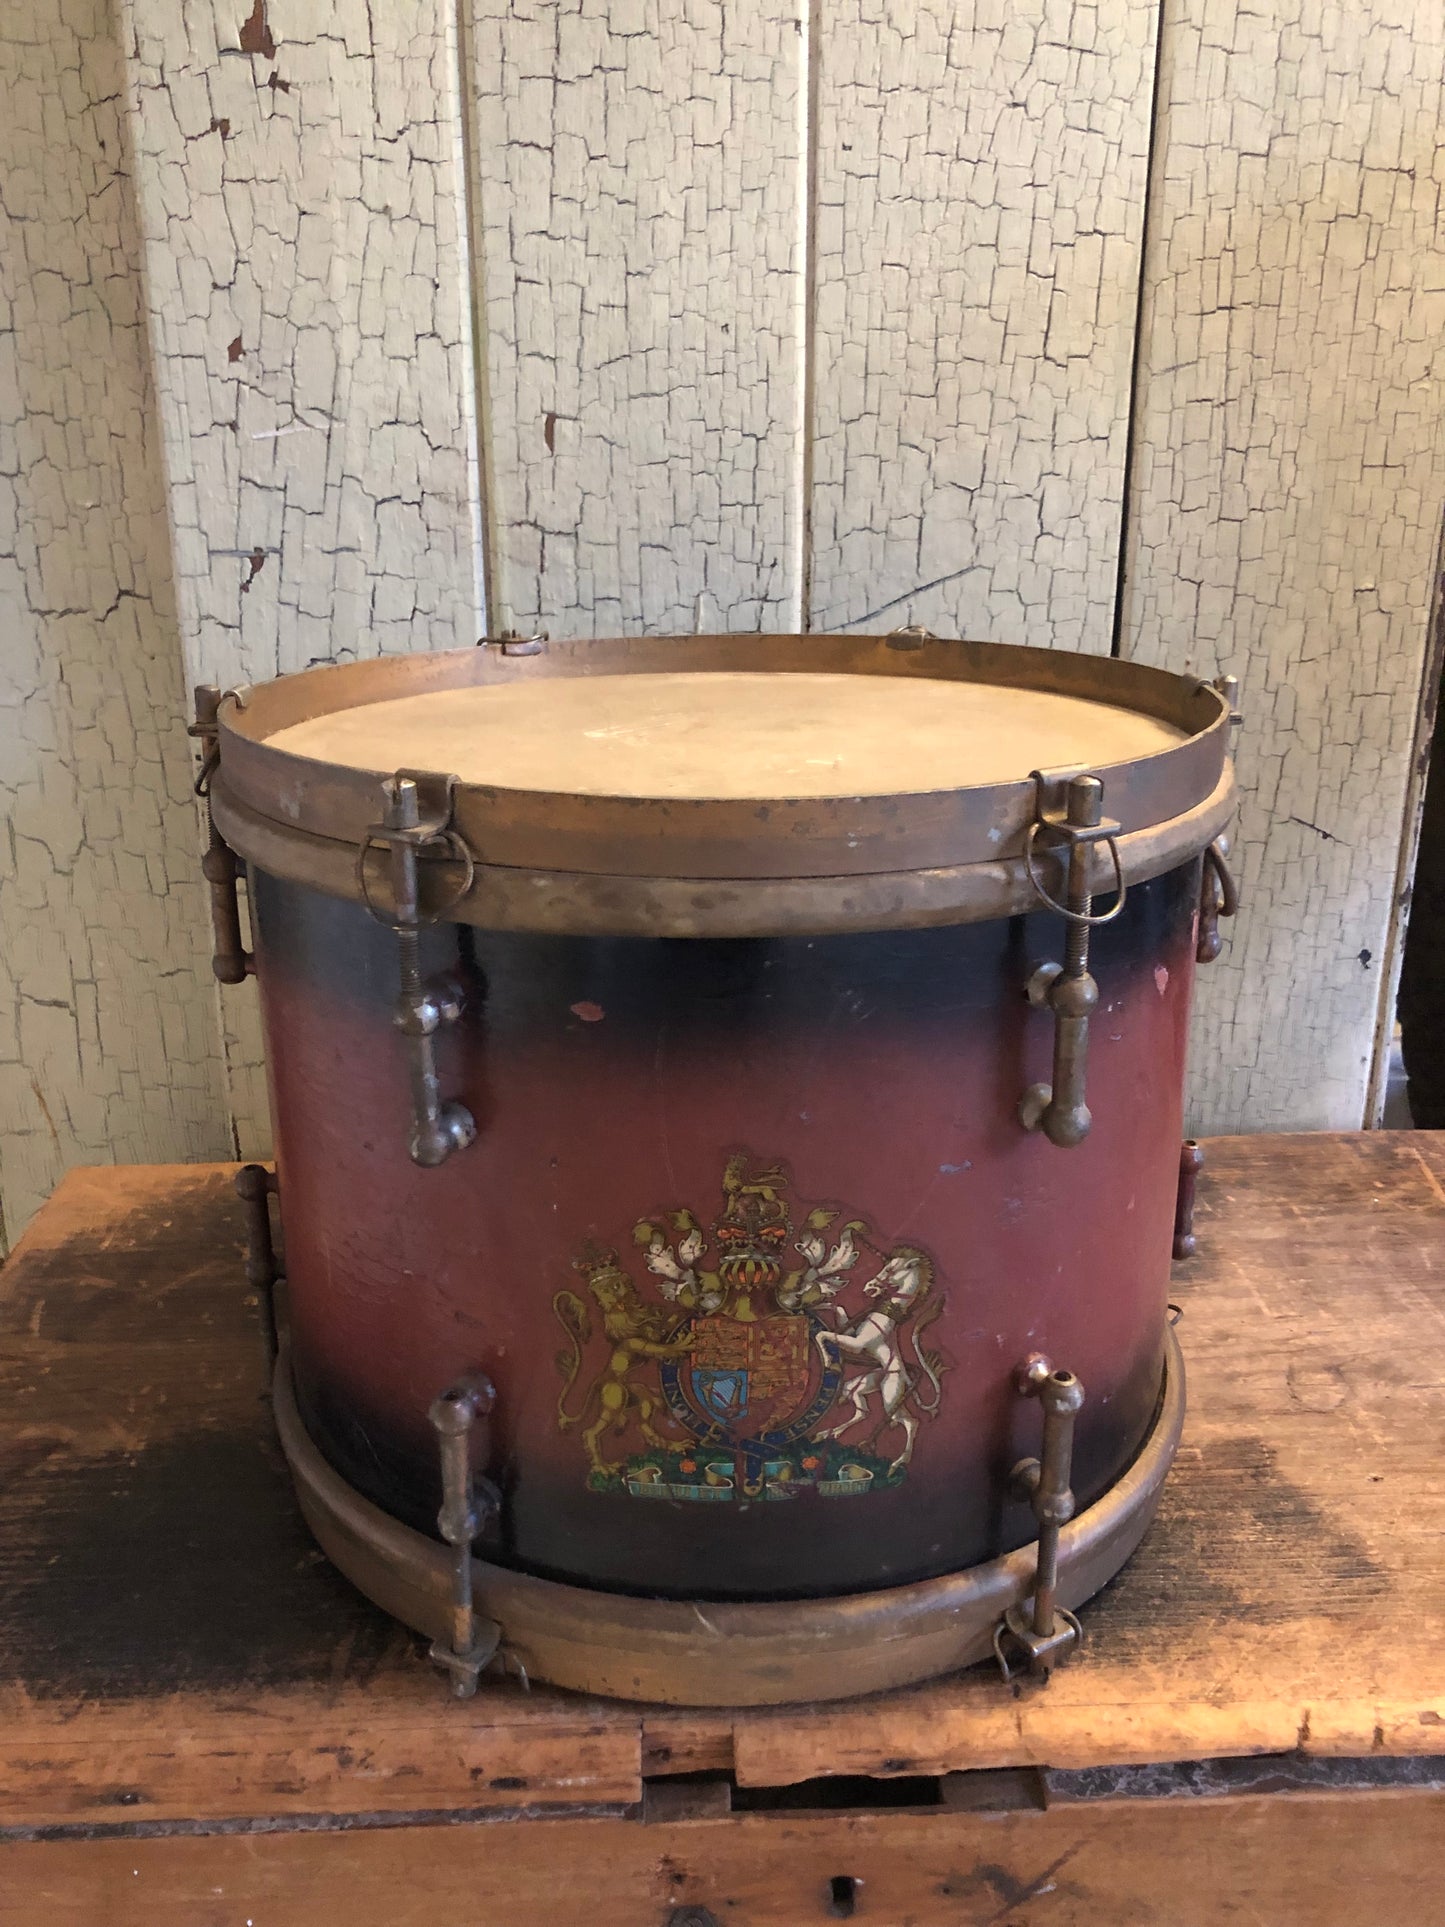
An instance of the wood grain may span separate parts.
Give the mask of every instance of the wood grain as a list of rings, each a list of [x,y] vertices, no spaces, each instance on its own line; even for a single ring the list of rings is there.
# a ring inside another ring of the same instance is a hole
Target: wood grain
[[[1445,369],[1445,246],[1439,226],[1445,13],[1412,0],[1331,0],[1305,12],[1288,0],[1237,8],[1230,0],[1165,0],[1157,145],[1151,194],[1121,643],[1123,653],[1173,669],[1240,676],[1245,723],[1237,746],[1243,799],[1236,856],[1244,902],[1222,958],[1200,977],[1191,1065],[1190,1130],[1352,1127],[1371,1120],[1371,1059],[1393,1016],[1392,950],[1415,829],[1410,796],[1445,501],[1445,464],[1434,397]]]
[[[472,1825],[0,1845],[0,1924],[18,1927],[316,1927],[432,1927],[440,1914],[482,1927],[639,1927],[682,1922],[691,1907],[748,1927],[805,1927],[851,1916],[887,1927],[993,1927],[1037,1921],[1048,1926],[1213,1927],[1226,1920],[1269,1922],[1271,1927],[1371,1927],[1380,1920],[1438,1921],[1438,1844],[1445,1817],[1445,1791],[1096,1802],[1032,1812],[740,1816],[670,1824],[565,1820],[518,1826]],[[851,1899],[852,1913],[835,1898],[840,1881]]]
[[[740,1786],[769,1788],[849,1773],[891,1778],[1017,1765],[1084,1767],[1258,1753],[1385,1758],[1445,1753],[1445,1678],[1434,1639],[1445,1541],[1445,1141],[1425,1133],[1215,1140],[1199,1190],[1199,1254],[1175,1275],[1192,1401],[1184,1446],[1153,1531],[1128,1569],[1086,1611],[1087,1647],[1045,1690],[1006,1692],[988,1670],[833,1708],[719,1713],[638,1709],[490,1680],[469,1706],[449,1703],[417,1643],[354,1595],[310,1547],[271,1439],[259,1342],[240,1278],[241,1223],[225,1167],[73,1171],[4,1270],[0,1314],[0,1828],[233,1819],[620,1804],[636,1800],[642,1775],[733,1770]]]

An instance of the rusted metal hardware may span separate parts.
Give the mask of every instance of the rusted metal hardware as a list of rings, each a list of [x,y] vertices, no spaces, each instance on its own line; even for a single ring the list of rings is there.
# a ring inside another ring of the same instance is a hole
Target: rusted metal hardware
[[[1019,1368],[1015,1379],[1020,1395],[1037,1397],[1044,1411],[1041,1458],[1022,1460],[1010,1475],[1015,1492],[1028,1499],[1039,1527],[1032,1597],[1008,1609],[994,1632],[994,1653],[1006,1682],[1022,1670],[1043,1678],[1083,1641],[1078,1617],[1057,1603],[1060,1531],[1075,1513],[1075,1498],[1070,1484],[1074,1423],[1085,1397],[1083,1385],[1071,1371],[1057,1370],[1043,1354],[1032,1354]]]
[[[254,959],[244,946],[237,889],[240,866],[236,856],[217,830],[209,799],[211,782],[219,762],[219,709],[228,697],[244,707],[244,692],[200,684],[194,690],[195,718],[187,733],[202,742],[202,763],[194,784],[195,794],[207,802],[208,847],[201,866],[210,891],[214,946],[212,964],[215,977],[224,984],[238,984],[254,972]]]
[[[1241,725],[1243,720],[1239,705],[1239,696],[1240,686],[1239,679],[1232,675],[1224,674],[1215,678],[1210,686],[1221,696],[1229,712],[1229,720],[1232,731]]]
[[[418,861],[421,851],[442,848],[463,864],[463,879],[456,897],[464,896],[472,883],[475,865],[466,843],[450,826],[456,777],[403,769],[382,785],[385,807],[382,821],[371,827],[357,857],[357,874],[367,906],[378,919],[389,923],[397,938],[400,985],[393,1021],[407,1039],[412,1097],[411,1157],[419,1166],[434,1167],[475,1140],[477,1124],[464,1104],[441,1098],[435,1051],[435,1032],[460,1020],[465,1000],[460,980],[451,976],[423,982],[420,963],[420,934],[423,923],[434,921],[453,905],[422,913]],[[370,897],[366,874],[366,858],[377,843],[389,849],[392,902],[390,916],[382,916]]]
[[[1185,1140],[1181,1148],[1172,1253],[1174,1260],[1181,1260],[1192,1256],[1197,1248],[1197,1241],[1193,1231],[1193,1215],[1198,1175],[1205,1162],[1205,1153],[1195,1140]]]
[[[245,1275],[248,1286],[256,1292],[260,1304],[262,1328],[268,1361],[274,1363],[278,1348],[278,1331],[274,1289],[280,1275],[272,1228],[270,1200],[279,1194],[276,1174],[260,1164],[252,1163],[242,1167],[234,1181],[235,1191],[245,1207],[246,1229]]]
[[[494,1409],[496,1394],[491,1381],[479,1372],[462,1378],[433,1402],[428,1415],[438,1437],[443,1496],[437,1524],[442,1537],[454,1551],[449,1637],[432,1642],[430,1657],[450,1674],[453,1697],[466,1698],[475,1694],[480,1673],[498,1653],[501,1627],[475,1613],[472,1583],[472,1546],[500,1505],[499,1496],[491,1482],[473,1475],[473,1429]]]
[[[1121,825],[1102,815],[1103,782],[1085,771],[1061,774],[1035,771],[1036,809],[1024,848],[1029,880],[1041,904],[1068,920],[1064,963],[1048,962],[1036,967],[1025,989],[1031,1004],[1051,1010],[1055,1020],[1052,1082],[1030,1085],[1019,1102],[1019,1119],[1027,1131],[1041,1129],[1050,1142],[1064,1148],[1077,1146],[1089,1133],[1093,1121],[1084,1096],[1090,1015],[1098,1002],[1098,987],[1088,968],[1090,930],[1119,916],[1128,897],[1117,842]],[[1091,845],[1104,842],[1113,861],[1116,898],[1109,911],[1094,915],[1089,880]],[[1060,904],[1041,883],[1034,861],[1038,835],[1047,835],[1066,862],[1066,897]]]
[[[1219,837],[1207,846],[1203,854],[1196,959],[1201,964],[1212,962],[1219,954],[1224,944],[1217,925],[1220,917],[1234,917],[1239,907],[1238,887],[1226,862],[1227,840]]]
[[[514,629],[504,630],[499,637],[484,637],[480,639],[481,644],[494,646],[502,655],[510,657],[523,657],[539,655],[550,640],[549,632],[538,632],[528,635]]]

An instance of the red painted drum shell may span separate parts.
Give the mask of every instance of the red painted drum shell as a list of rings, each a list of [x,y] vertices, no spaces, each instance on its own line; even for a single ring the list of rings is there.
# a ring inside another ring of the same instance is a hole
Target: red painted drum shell
[[[400,1518],[431,1531],[439,1498],[428,1404],[461,1371],[485,1369],[499,1390],[488,1465],[505,1498],[486,1556],[532,1572],[623,1592],[702,1599],[807,1597],[889,1586],[972,1565],[1033,1537],[1032,1515],[1010,1495],[1009,1468],[1038,1447],[1039,1409],[1013,1391],[1014,1368],[1033,1350],[1078,1373],[1088,1394],[1076,1431],[1075,1486],[1083,1504],[1114,1482],[1144,1438],[1160,1389],[1199,872],[1197,859],[1134,889],[1122,918],[1094,934],[1091,966],[1101,989],[1087,1064],[1093,1134],[1068,1151],[1020,1128],[1018,1096],[1048,1071],[1052,1024],[1022,994],[1034,964],[1062,954],[1062,923],[1050,915],[851,935],[679,941],[430,928],[424,968],[459,968],[471,987],[468,1014],[439,1047],[442,1086],[476,1115],[478,1141],[434,1171],[410,1163],[406,1051],[394,1027],[396,940],[357,906],[257,871],[251,887],[287,1247],[288,1302],[299,1399],[314,1438],[349,1482]]]

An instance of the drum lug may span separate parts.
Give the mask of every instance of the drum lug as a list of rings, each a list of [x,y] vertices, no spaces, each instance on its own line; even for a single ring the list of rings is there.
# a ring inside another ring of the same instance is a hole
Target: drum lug
[[[234,1181],[234,1190],[246,1209],[246,1248],[245,1275],[247,1284],[256,1292],[261,1311],[262,1330],[268,1364],[274,1365],[278,1349],[278,1331],[274,1289],[281,1275],[272,1229],[270,1200],[279,1195],[276,1173],[257,1163],[243,1165]]]
[[[1033,1354],[1019,1367],[1015,1382],[1020,1395],[1038,1397],[1044,1411],[1041,1458],[1023,1460],[1012,1469],[1011,1483],[1017,1496],[1027,1498],[1039,1527],[1032,1594],[1006,1611],[994,1631],[994,1653],[1006,1683],[1023,1671],[1044,1678],[1082,1642],[1082,1628],[1075,1614],[1057,1604],[1059,1536],[1062,1528],[1074,1514],[1075,1500],[1070,1481],[1075,1417],[1085,1401],[1084,1387],[1071,1371],[1057,1370],[1042,1354]]]
[[[1098,1002],[1098,987],[1088,968],[1091,928],[1113,920],[1123,909],[1127,895],[1117,843],[1120,825],[1102,815],[1103,782],[1090,772],[1033,772],[1037,806],[1024,843],[1028,877],[1041,904],[1068,920],[1064,962],[1043,964],[1033,972],[1025,989],[1031,1003],[1052,1010],[1055,1022],[1052,1082],[1030,1085],[1019,1102],[1019,1119],[1026,1131],[1040,1130],[1054,1144],[1067,1149],[1081,1143],[1091,1130],[1092,1118],[1084,1097],[1090,1016]],[[1090,881],[1091,846],[1102,841],[1113,860],[1116,900],[1103,915],[1093,914]],[[1057,902],[1040,882],[1033,854],[1040,833],[1066,861],[1066,901]]]
[[[450,1675],[453,1697],[466,1698],[475,1694],[481,1671],[493,1660],[499,1650],[501,1630],[495,1621],[476,1615],[472,1585],[472,1546],[501,1505],[498,1492],[489,1480],[473,1475],[472,1433],[478,1421],[490,1416],[496,1402],[495,1388],[487,1377],[477,1372],[462,1378],[433,1402],[428,1415],[438,1437],[443,1499],[437,1522],[441,1536],[453,1550],[450,1639],[433,1641],[429,1656]]]
[[[1220,953],[1224,944],[1218,928],[1219,917],[1234,917],[1239,907],[1238,887],[1226,862],[1227,840],[1220,837],[1206,847],[1203,857],[1196,952],[1196,961],[1202,964],[1212,962]]]
[[[382,785],[385,807],[382,822],[372,826],[358,854],[357,875],[364,901],[373,915],[391,926],[397,939],[400,988],[392,1019],[407,1041],[412,1099],[412,1125],[408,1146],[413,1162],[432,1169],[476,1139],[476,1121],[461,1102],[442,1100],[436,1064],[435,1033],[458,1022],[465,1004],[461,983],[450,977],[424,983],[420,966],[420,931],[424,922],[434,921],[444,910],[423,915],[420,904],[419,856],[423,850],[441,848],[463,864],[463,882],[445,909],[450,909],[471,887],[475,864],[465,842],[451,824],[456,777],[427,772],[402,770]],[[376,843],[388,846],[393,901],[390,917],[383,917],[371,899],[366,870],[367,857]]]
[[[194,783],[195,794],[207,802],[208,847],[200,865],[210,890],[213,939],[212,971],[222,984],[238,984],[254,973],[254,957],[244,946],[237,890],[240,862],[216,828],[209,804],[210,785],[219,763],[219,708],[228,697],[244,708],[245,691],[233,689],[224,691],[212,685],[197,685],[194,691],[195,719],[186,732],[202,744],[202,764]]]
[[[1193,1216],[1198,1176],[1205,1162],[1205,1153],[1195,1140],[1185,1140],[1181,1147],[1172,1251],[1172,1258],[1177,1261],[1191,1257],[1197,1249],[1197,1241],[1193,1229]]]

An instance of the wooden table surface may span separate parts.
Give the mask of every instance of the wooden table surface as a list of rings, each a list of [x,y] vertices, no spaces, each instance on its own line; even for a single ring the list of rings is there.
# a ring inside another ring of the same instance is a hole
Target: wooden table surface
[[[1355,1921],[1330,1870],[1345,1800],[1356,1881],[1374,1881],[1369,1910],[1445,1922],[1433,1875],[1445,1848],[1445,1139],[1417,1132],[1224,1139],[1210,1143],[1196,1220],[1200,1253],[1175,1271],[1191,1409],[1156,1525],[1123,1575],[1084,1612],[1087,1646],[1048,1686],[1007,1689],[985,1668],[908,1691],[825,1707],[724,1712],[642,1708],[491,1681],[471,1704],[451,1703],[415,1640],[355,1594],[310,1545],[271,1434],[260,1342],[241,1278],[241,1221],[226,1166],[89,1169],[68,1176],[0,1277],[0,1922],[86,1927],[432,1923],[440,1903],[465,1899],[468,1920],[747,1926],[852,1917],[900,1923],[1223,1920],[1236,1893],[1245,1919]],[[582,1864],[597,1876],[584,1908],[574,1885]],[[1176,1898],[1151,1913],[1166,1875]]]

